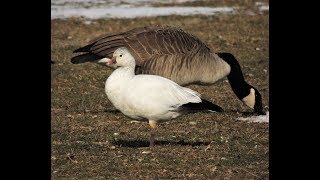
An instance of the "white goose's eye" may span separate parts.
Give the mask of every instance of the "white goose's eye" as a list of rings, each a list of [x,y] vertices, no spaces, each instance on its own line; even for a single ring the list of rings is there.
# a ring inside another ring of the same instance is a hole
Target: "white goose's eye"
[[[119,56],[122,57],[122,55]]]

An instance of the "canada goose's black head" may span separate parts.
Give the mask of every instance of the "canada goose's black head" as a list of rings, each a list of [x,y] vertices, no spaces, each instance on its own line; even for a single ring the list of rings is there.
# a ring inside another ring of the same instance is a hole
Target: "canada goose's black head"
[[[259,115],[263,115],[267,114],[263,111],[262,103],[262,99],[261,95],[258,90],[254,87],[248,84],[244,79],[241,68],[238,61],[237,60],[231,53],[217,53],[217,55],[227,63],[229,64],[231,69],[229,74],[228,77],[229,82],[232,88],[232,89],[239,99],[243,102],[249,107],[255,110],[253,111]]]

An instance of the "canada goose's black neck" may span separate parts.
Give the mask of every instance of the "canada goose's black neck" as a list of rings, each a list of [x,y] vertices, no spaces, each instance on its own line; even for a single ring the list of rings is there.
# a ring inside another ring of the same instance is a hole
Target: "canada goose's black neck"
[[[251,108],[254,109],[254,112],[259,114],[260,115],[266,115],[266,114],[263,110],[262,102],[262,98],[261,95],[257,89],[247,83],[244,79],[241,68],[238,62],[234,56],[232,54],[228,53],[218,53],[217,55],[230,65],[230,72],[228,76],[227,76],[232,89],[238,98]]]
[[[227,76],[232,89],[238,98],[241,99],[247,96],[250,90],[250,86],[251,87],[245,80],[240,66],[238,62],[232,54],[228,53],[217,53],[217,55],[230,65],[231,70],[230,71],[229,75]]]

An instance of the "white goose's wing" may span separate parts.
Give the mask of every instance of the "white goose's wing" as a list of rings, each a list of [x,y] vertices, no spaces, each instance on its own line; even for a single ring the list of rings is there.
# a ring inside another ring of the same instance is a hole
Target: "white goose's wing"
[[[159,76],[147,75],[137,75],[129,82],[124,97],[123,101],[125,101],[129,108],[139,110],[143,109],[144,113],[163,112],[169,111],[180,106],[191,102],[196,103],[201,102],[200,94],[188,88],[182,87],[172,81],[165,78]]]

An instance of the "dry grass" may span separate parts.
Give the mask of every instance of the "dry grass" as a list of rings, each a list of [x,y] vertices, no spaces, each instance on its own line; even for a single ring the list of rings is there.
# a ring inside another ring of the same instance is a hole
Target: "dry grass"
[[[137,123],[119,113],[104,111],[111,107],[104,92],[104,83],[112,70],[92,63],[76,65],[69,63],[73,50],[83,45],[93,38],[104,33],[129,30],[135,27],[157,24],[178,26],[196,35],[205,42],[216,52],[224,51],[233,53],[238,59],[243,69],[246,80],[259,89],[263,97],[263,104],[268,107],[269,95],[268,67],[269,63],[268,30],[269,23],[267,14],[259,14],[252,16],[244,15],[196,16],[175,16],[129,19],[99,20],[89,25],[84,24],[81,20],[74,19],[62,20],[52,20],[51,25],[52,39],[51,55],[54,62],[51,69],[52,101],[51,109],[52,153],[52,179],[63,179],[68,178],[83,179],[126,179],[181,179],[269,179],[269,125],[265,123],[251,123],[235,121],[235,118],[241,116],[240,112],[251,111],[237,99],[225,79],[211,86],[200,86],[194,85],[188,86],[225,109],[226,113],[200,113],[190,114],[169,122],[160,125],[156,139],[156,147],[151,150],[147,147],[149,134],[148,123]]]

